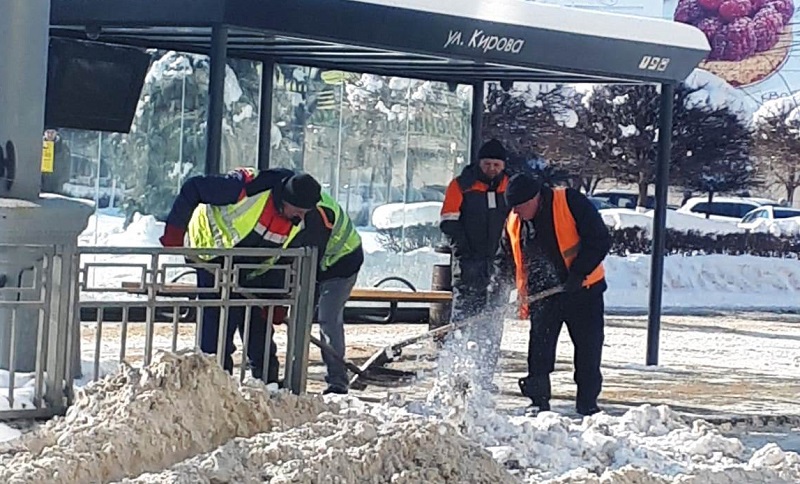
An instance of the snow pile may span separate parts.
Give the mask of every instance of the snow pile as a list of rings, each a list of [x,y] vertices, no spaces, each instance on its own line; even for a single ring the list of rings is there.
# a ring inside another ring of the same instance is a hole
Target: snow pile
[[[702,233],[715,234],[740,233],[744,230],[739,228],[736,223],[712,219],[707,219],[682,213],[672,210],[667,210],[666,228],[682,231],[694,231]],[[655,210],[638,211],[626,209],[601,209],[600,212],[606,225],[615,230],[636,227],[646,228],[648,235],[652,235],[652,229]]]
[[[760,257],[746,255],[736,256],[714,254],[710,255],[686,257],[676,255],[665,258],[663,290],[663,306],[670,308],[708,308],[773,310],[796,309],[800,303],[800,263],[795,259]],[[609,289],[606,295],[606,308],[647,308],[651,262],[650,255],[631,255],[626,257],[607,257],[604,262]]]
[[[0,370],[0,410],[33,408],[34,404],[33,402],[35,394],[35,373],[14,372],[14,385],[13,406],[9,400],[9,394],[8,389],[12,387],[11,383],[10,372],[7,370]],[[2,437],[0,437],[0,441],[3,441]]]
[[[249,437],[257,433],[277,428],[292,427],[314,419],[322,412],[337,407],[310,396],[296,397],[280,394],[272,395],[259,383],[241,388],[209,357],[193,353],[173,354],[161,353],[148,368],[138,369],[123,365],[119,373],[84,387],[64,418],[50,421],[38,431],[15,442],[17,453],[0,457],[0,482],[107,482],[165,468],[189,457],[211,450],[236,437]]]
[[[87,386],[64,418],[51,421],[37,432],[12,443],[13,447],[0,458],[0,482],[111,482],[130,477],[141,476],[133,482],[286,482],[320,482],[330,474],[341,476],[344,482],[396,482],[441,482],[512,483],[512,477],[484,450],[441,422],[431,421],[391,407],[371,407],[351,399],[336,400],[306,395],[299,397],[283,393],[270,393],[258,382],[240,388],[210,357],[187,352],[178,355],[160,354],[152,365],[141,370],[123,366],[120,373]]]
[[[148,483],[177,482],[289,482],[307,483],[328,482],[329,476],[338,476],[335,482],[358,483],[386,482],[399,483],[422,483],[469,482],[490,484],[515,482],[511,475],[492,459],[490,454],[465,438],[447,425],[409,415],[401,411],[370,413],[370,408],[353,400],[352,405],[337,413],[323,413],[315,421],[284,431],[260,434],[248,439],[236,439],[218,449],[183,462],[162,473],[142,476],[129,482]]]
[[[164,223],[157,220],[151,215],[142,215],[138,212],[133,215],[130,225],[123,229],[122,218],[99,214],[91,215],[86,230],[79,235],[78,246],[119,247],[160,247],[159,237],[163,235]]]
[[[430,201],[432,202],[404,203],[392,203],[381,205],[375,208],[372,217],[372,224],[377,229],[389,229],[405,227],[417,225],[433,225],[438,226],[442,207],[442,202]]]
[[[408,409],[425,415],[436,415],[491,452],[495,459],[516,474],[522,482],[535,483],[666,483],[795,482],[800,478],[800,455],[782,450],[773,443],[753,452],[737,439],[723,436],[717,427],[699,419],[689,425],[668,407],[645,405],[630,410],[619,418],[602,413],[579,420],[544,411],[534,418],[502,414],[497,411],[492,396],[477,384],[475,360],[481,346],[457,337],[448,344],[439,361],[438,377],[425,403],[413,402]]]
[[[684,82],[689,88],[698,89],[687,97],[686,106],[690,108],[699,107],[707,107],[711,109],[727,108],[738,116],[741,120],[749,123],[754,113],[759,107],[755,101],[740,89],[733,87],[723,79],[707,71],[700,69],[694,69]]]
[[[797,134],[798,130],[798,121],[800,121],[800,93],[796,93],[790,96],[774,99],[765,102],[752,114],[752,121],[755,126],[765,125],[768,127],[776,123],[785,123],[791,132]]]
[[[193,353],[159,354],[152,365],[141,370],[123,366],[120,372],[85,388],[65,417],[49,422],[38,430],[0,447],[0,482],[117,482],[322,482],[331,474],[348,483],[390,482],[561,483],[705,483],[756,482],[787,483],[800,481],[800,456],[770,443],[759,449],[748,448],[739,439],[722,436],[718,428],[700,419],[688,424],[667,407],[640,406],[617,418],[602,413],[579,421],[547,411],[534,418],[498,413],[491,396],[475,384],[474,353],[478,346],[462,341],[461,350],[453,350],[450,360],[441,362],[440,377],[426,401],[404,405],[398,400],[373,405],[348,397],[296,396],[272,392],[256,381],[240,386],[209,357]]]
[[[0,443],[13,440],[19,437],[21,433],[18,429],[12,428],[4,424],[0,423]]]

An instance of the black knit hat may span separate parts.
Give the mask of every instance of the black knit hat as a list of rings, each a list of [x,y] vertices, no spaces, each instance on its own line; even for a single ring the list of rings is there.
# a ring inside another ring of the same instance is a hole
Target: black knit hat
[[[321,199],[321,185],[310,175],[304,173],[294,175],[286,179],[283,185],[282,200],[298,208],[308,210],[314,208]]]
[[[507,153],[501,142],[496,139],[492,139],[483,144],[480,149],[478,155],[478,159],[496,159],[506,161]]]
[[[542,186],[541,182],[529,174],[525,173],[517,173],[510,178],[506,189],[505,196],[507,205],[511,207],[522,204],[534,198],[541,190]]]

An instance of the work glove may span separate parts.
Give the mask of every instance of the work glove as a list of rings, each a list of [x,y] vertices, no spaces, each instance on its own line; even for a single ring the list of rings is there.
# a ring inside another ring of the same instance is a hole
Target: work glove
[[[576,293],[582,289],[585,276],[574,272],[570,272],[564,284],[564,292],[569,293]]]
[[[183,247],[184,243],[185,230],[171,225],[166,225],[165,227],[164,234],[158,239],[163,247]]]
[[[275,326],[285,324],[288,314],[288,308],[284,306],[276,306],[274,307],[272,324]],[[262,315],[265,321],[267,320],[269,313],[269,308],[266,306],[261,308],[262,310]]]

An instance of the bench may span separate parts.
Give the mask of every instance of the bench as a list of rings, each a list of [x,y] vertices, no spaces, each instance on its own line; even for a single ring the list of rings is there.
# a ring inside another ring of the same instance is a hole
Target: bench
[[[357,302],[380,302],[389,303],[389,314],[384,317],[370,319],[371,322],[391,323],[397,321],[400,303],[425,303],[429,304],[438,303],[450,303],[452,299],[452,291],[386,289],[382,288],[362,288],[353,288],[348,301]],[[157,295],[164,297],[172,297],[193,299],[198,295],[193,292],[195,285],[190,283],[166,283],[160,288]],[[137,281],[123,281],[121,286],[128,294],[145,295],[148,291]]]

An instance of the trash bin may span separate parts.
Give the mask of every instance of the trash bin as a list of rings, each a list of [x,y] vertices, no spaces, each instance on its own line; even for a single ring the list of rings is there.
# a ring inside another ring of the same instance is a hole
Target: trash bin
[[[439,291],[452,291],[452,273],[451,262],[440,264],[434,264],[432,272],[432,278],[431,289]],[[450,323],[452,302],[437,302],[431,303],[430,308],[429,329],[434,329]],[[450,254],[450,248],[447,246],[437,246],[434,252]]]

